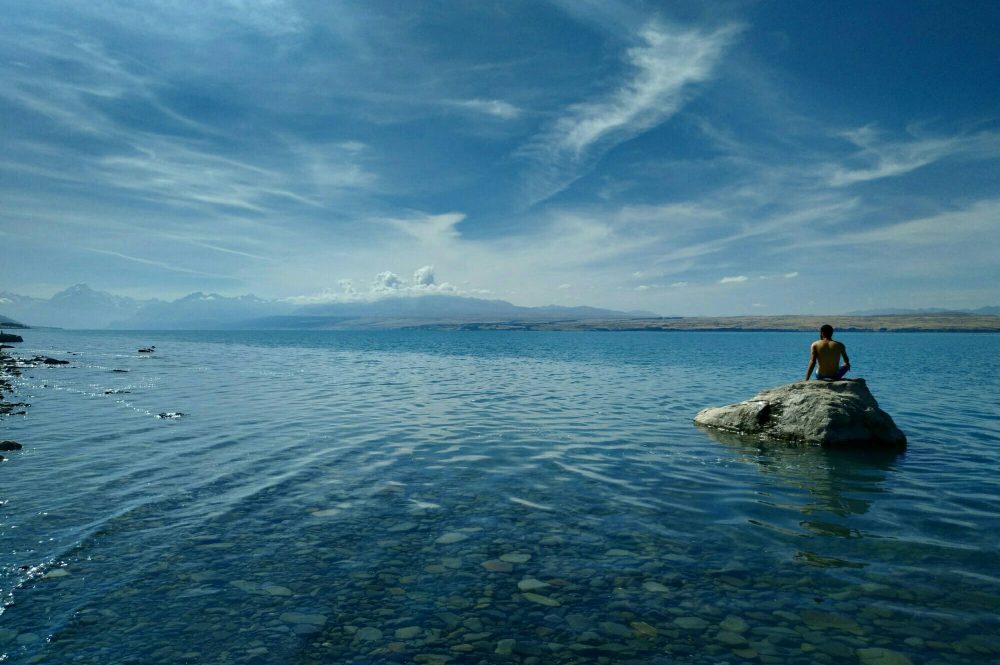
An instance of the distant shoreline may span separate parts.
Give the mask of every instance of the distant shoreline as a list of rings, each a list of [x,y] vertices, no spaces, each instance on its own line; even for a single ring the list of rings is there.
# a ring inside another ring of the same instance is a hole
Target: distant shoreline
[[[923,315],[821,316],[800,316],[677,317],[648,319],[602,319],[543,321],[528,320],[496,322],[439,322],[399,326],[424,329],[556,331],[659,332],[683,331],[698,332],[813,332],[827,322],[840,332],[1000,332],[1000,315],[982,315],[928,314]]]
[[[330,330],[335,331],[422,330],[463,331],[562,331],[629,332],[814,332],[827,322],[839,332],[959,332],[1000,333],[1000,315],[948,314],[858,315],[831,315],[827,316],[793,315],[706,317],[607,318],[522,318],[516,319],[417,317],[384,318],[368,317],[302,317],[284,321],[285,325],[252,325],[259,322],[201,327],[125,328],[91,329],[100,332],[237,331]],[[17,331],[33,331],[74,330],[47,327],[24,327]]]

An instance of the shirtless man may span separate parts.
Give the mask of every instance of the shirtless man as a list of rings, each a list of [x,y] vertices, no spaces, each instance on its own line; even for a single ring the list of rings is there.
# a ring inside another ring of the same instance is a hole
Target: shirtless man
[[[838,380],[842,378],[850,368],[850,362],[844,345],[832,339],[833,329],[830,325],[823,325],[820,330],[820,339],[811,345],[811,351],[810,360],[805,380],[809,380],[818,361],[819,367],[817,374],[817,379],[831,379]],[[844,366],[838,366],[841,355],[844,360]]]

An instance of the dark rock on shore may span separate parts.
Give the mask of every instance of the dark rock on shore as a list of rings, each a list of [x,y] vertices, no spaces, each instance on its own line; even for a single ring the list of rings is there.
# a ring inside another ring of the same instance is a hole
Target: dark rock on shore
[[[23,342],[23,338],[18,335],[6,333],[0,333],[0,342],[7,342],[18,343]]]
[[[693,421],[697,424],[750,436],[784,441],[830,445],[864,444],[901,447],[906,445],[906,437],[896,426],[891,417],[881,409],[862,378],[837,381],[802,381],[764,390],[748,400],[722,407],[707,408],[698,413]]]
[[[24,447],[21,444],[14,441],[9,440],[5,440],[0,443],[0,451],[11,451],[20,450]]]
[[[61,360],[53,358],[36,356],[35,359],[37,361],[47,365],[68,365],[70,361]]]

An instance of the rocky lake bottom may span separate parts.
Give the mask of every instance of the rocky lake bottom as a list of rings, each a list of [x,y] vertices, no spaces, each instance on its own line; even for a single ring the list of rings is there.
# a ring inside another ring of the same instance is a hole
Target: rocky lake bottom
[[[0,465],[0,663],[867,663],[984,663],[1000,659],[1000,579],[996,536],[1000,523],[1000,404],[1000,380],[982,372],[979,360],[1000,351],[1000,336],[991,334],[845,334],[855,370],[909,439],[906,450],[835,449],[747,440],[696,428],[691,419],[702,407],[744,400],[762,389],[802,378],[812,335],[794,333],[259,332],[147,333],[26,331],[15,356],[66,359],[69,365],[21,362],[3,400],[26,406],[0,413],[0,438],[21,443]]]

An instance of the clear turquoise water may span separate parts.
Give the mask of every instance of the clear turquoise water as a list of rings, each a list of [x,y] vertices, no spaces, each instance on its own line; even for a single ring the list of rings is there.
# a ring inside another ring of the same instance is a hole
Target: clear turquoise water
[[[856,370],[911,440],[904,454],[738,443],[711,437],[690,423],[697,409],[747,398],[761,388],[800,379],[811,335],[787,333],[551,333],[459,332],[103,333],[30,331],[18,354],[42,353],[72,360],[72,366],[28,368],[15,383],[29,413],[0,419],[0,436],[25,444],[0,466],[0,651],[9,663],[541,663],[904,662],[987,662],[1000,659],[1000,404],[1000,378],[988,365],[1000,353],[1000,336],[951,334],[844,334]],[[135,353],[147,343],[158,346],[152,357]]]

